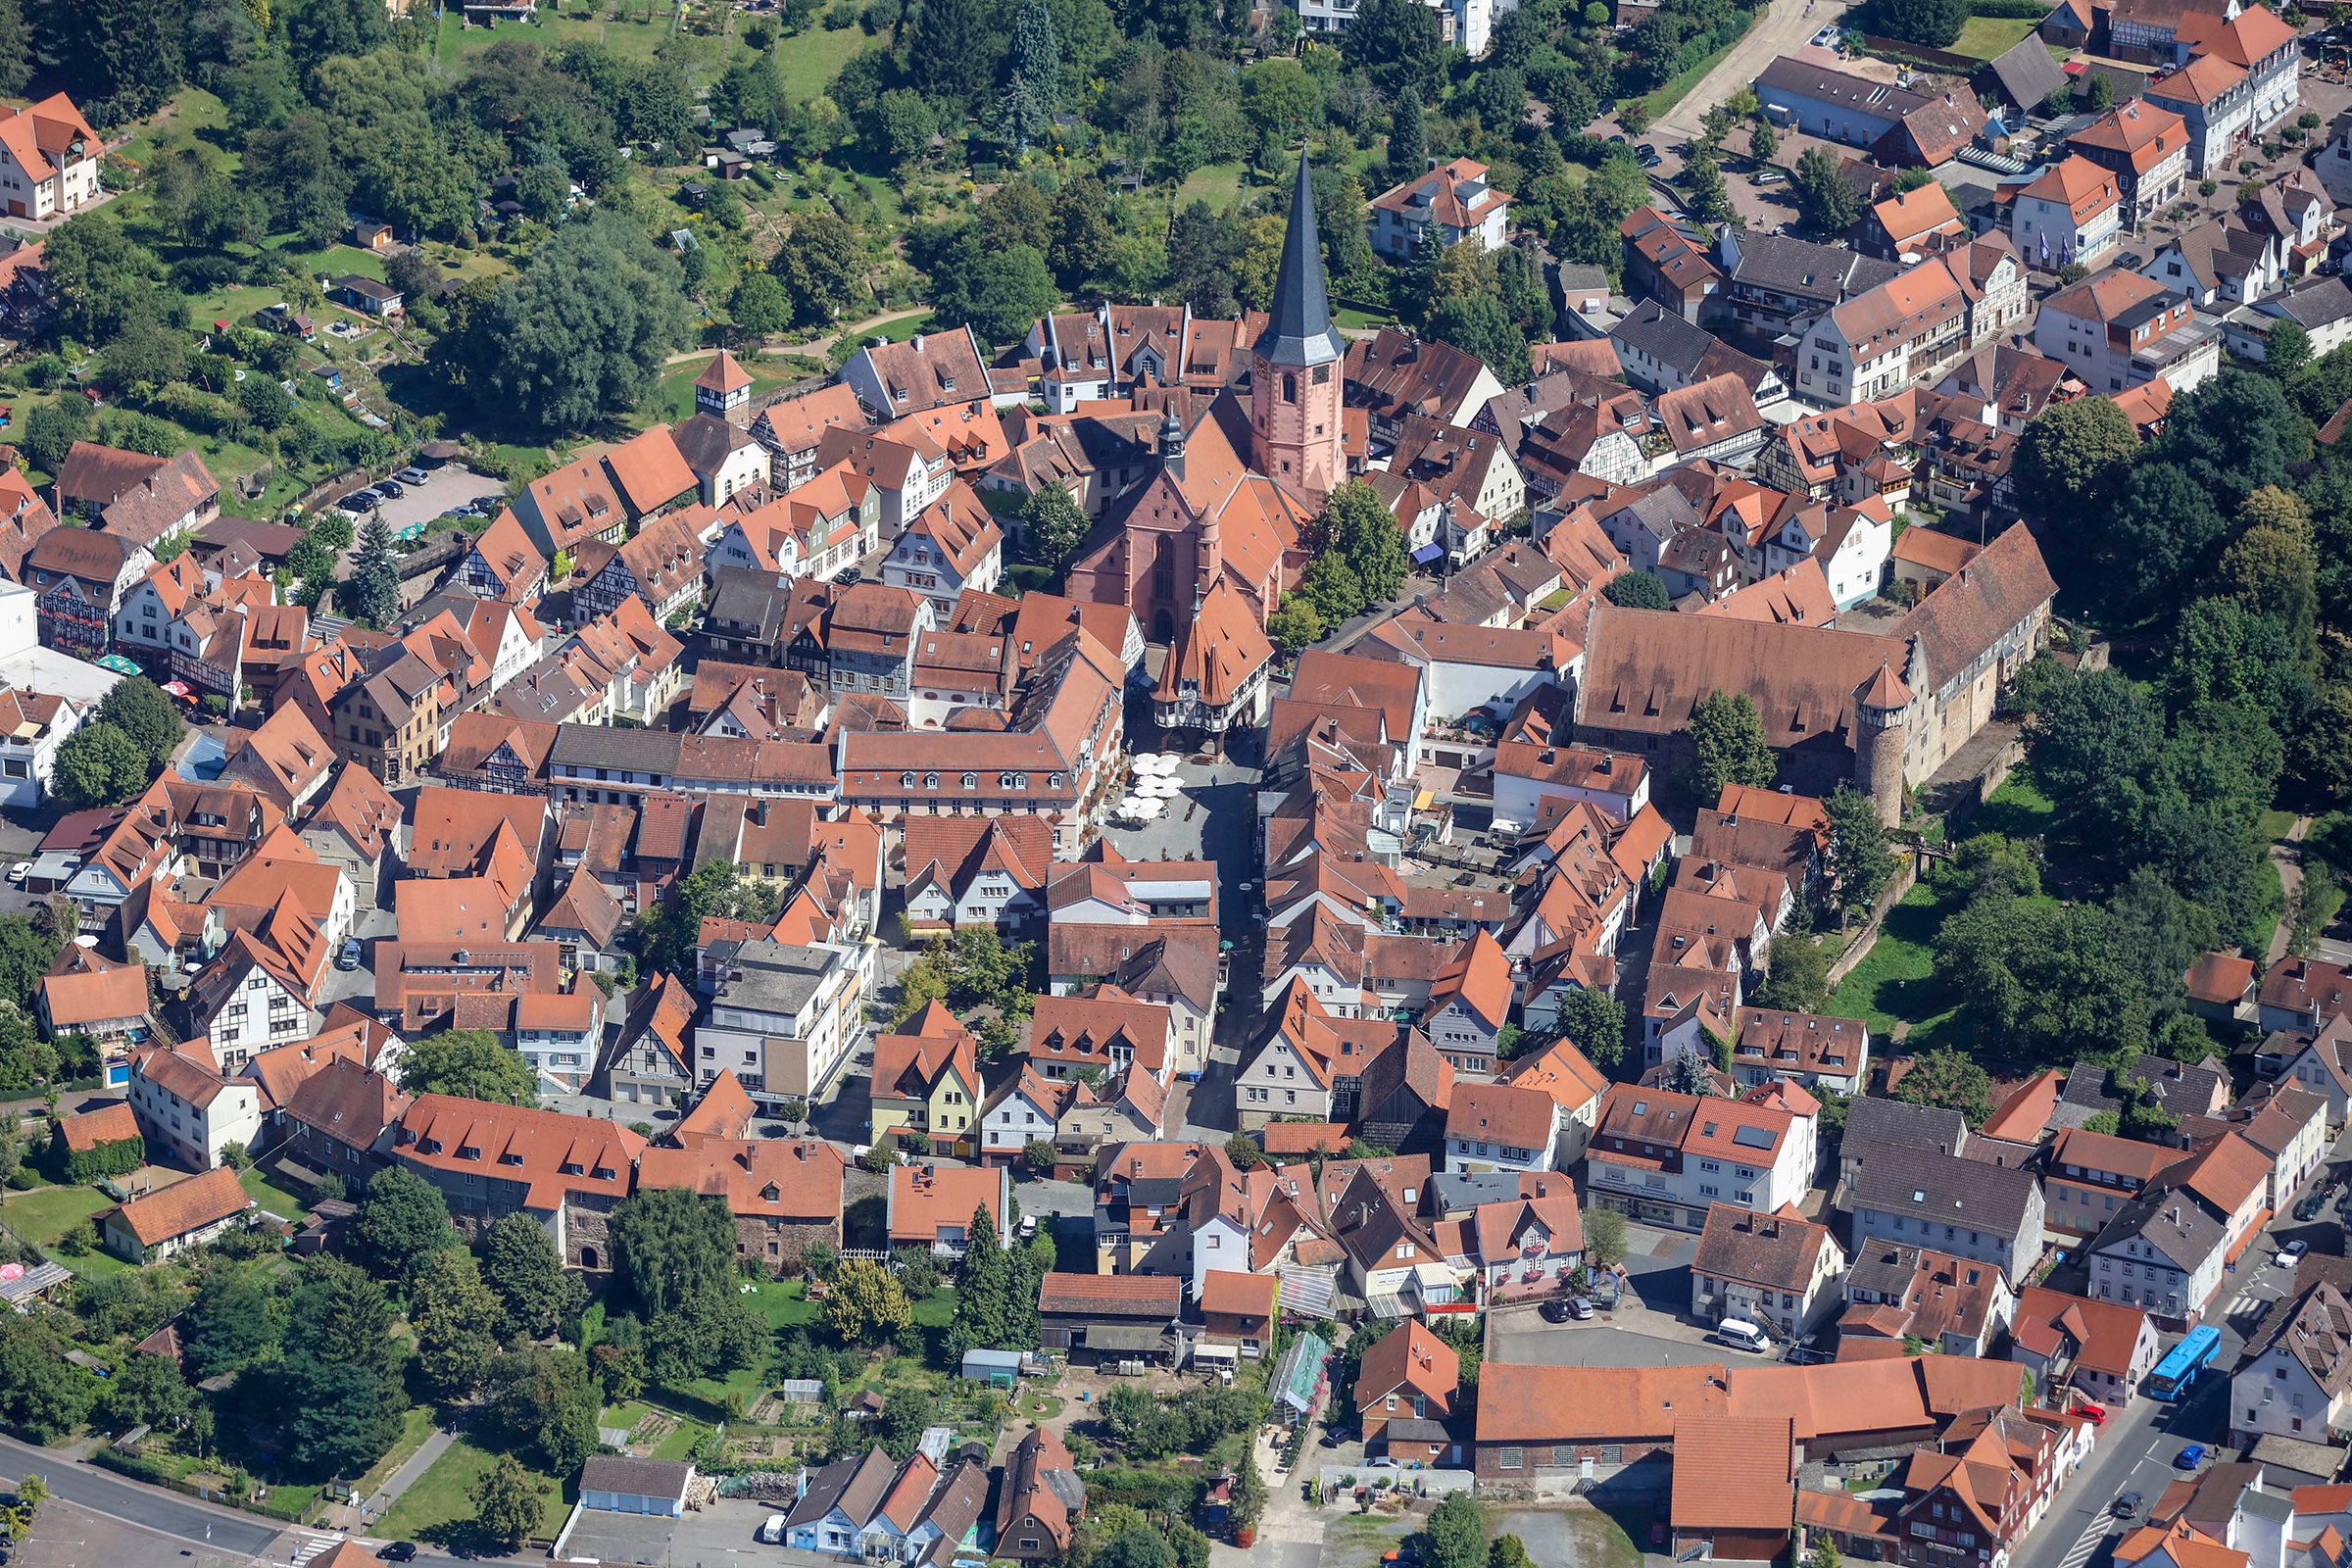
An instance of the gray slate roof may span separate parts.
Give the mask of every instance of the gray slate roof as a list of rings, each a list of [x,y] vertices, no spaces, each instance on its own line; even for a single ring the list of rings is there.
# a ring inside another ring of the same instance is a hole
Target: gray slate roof
[[[1296,177],[1287,231],[1266,327],[1253,346],[1253,351],[1278,365],[1307,367],[1344,360],[1347,348],[1331,319],[1308,162],[1302,149]]]
[[[2015,1236],[2028,1220],[2038,1184],[2032,1173],[2011,1167],[1995,1166],[1929,1150],[1876,1144],[1864,1154],[1854,1180],[1850,1207],[1913,1217],[1929,1223],[1957,1225],[1998,1235]]]
[[[1905,1102],[1874,1097],[1858,1097],[1849,1102],[1843,1141],[1849,1151],[1882,1144],[1933,1150],[1955,1155],[1964,1150],[1967,1137],[1967,1121],[1958,1111],[1911,1104]]]

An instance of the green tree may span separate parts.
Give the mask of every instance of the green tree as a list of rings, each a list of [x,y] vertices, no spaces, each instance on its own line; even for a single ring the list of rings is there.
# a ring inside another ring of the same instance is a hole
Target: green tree
[[[2047,405],[2021,436],[2014,465],[2020,501],[2033,514],[2053,519],[2081,517],[2108,503],[2141,446],[2132,421],[2109,397],[2091,396]]]
[[[1241,1524],[1254,1527],[1263,1514],[1268,1501],[1268,1494],[1256,1461],[1254,1444],[1245,1446],[1241,1463],[1235,1470],[1230,1496],[1230,1507],[1233,1518]]]
[[[1279,652],[1288,658],[1321,640],[1326,634],[1326,626],[1313,602],[1303,594],[1297,591],[1284,595],[1273,614],[1268,619],[1267,632]]]
[[[25,414],[20,445],[24,454],[38,468],[54,474],[63,465],[74,443],[93,433],[97,419],[86,400],[76,397],[37,406]]]
[[[1533,1560],[1520,1537],[1515,1534],[1505,1534],[1494,1541],[1490,1547],[1488,1568],[1534,1568]]]
[[[1941,49],[1956,41],[1969,14],[1966,0],[1874,0],[1873,17],[1880,31],[1896,39]]]
[[[1894,874],[1896,864],[1872,798],[1843,783],[1824,802],[1832,833],[1830,864],[1830,902],[1843,919],[1868,910]]]
[[[105,351],[102,368],[108,385],[137,396],[149,396],[167,383],[179,379],[186,369],[188,346],[183,335],[149,318],[138,317],[128,319]]]
[[[1317,532],[1325,550],[1341,556],[1360,585],[1368,603],[1392,601],[1402,594],[1409,568],[1404,533],[1377,492],[1365,481],[1351,479],[1336,488],[1330,495]]]
[[[1614,1068],[1624,1055],[1627,1015],[1625,1005],[1601,990],[1573,986],[1561,994],[1557,1030],[1597,1065],[1605,1069]]]
[[[512,1454],[502,1454],[492,1468],[472,1485],[469,1494],[474,1506],[474,1527],[484,1541],[509,1553],[515,1550],[540,1530],[547,1486],[529,1474]]]
[[[826,1323],[846,1346],[863,1346],[896,1342],[911,1325],[911,1309],[905,1290],[888,1270],[869,1260],[852,1257],[841,1262],[825,1304]]]
[[[926,96],[955,103],[960,115],[976,107],[986,89],[994,62],[990,53],[974,44],[992,33],[978,0],[915,0],[909,22],[902,25],[906,74],[910,84]]]
[[[181,1328],[189,1373],[200,1380],[241,1372],[270,1358],[277,1348],[283,1328],[284,1308],[268,1275],[257,1268],[214,1261],[205,1268]]]
[[[974,227],[948,249],[943,266],[932,276],[936,322],[944,327],[968,323],[986,344],[1004,343],[1021,337],[1038,318],[1053,309],[1060,297],[1041,248],[1027,244],[994,247]]]
[[[965,1352],[974,1348],[1004,1348],[1011,1303],[1013,1267],[998,1237],[996,1223],[984,1205],[975,1209],[969,1230],[967,1249],[958,1268],[956,1308],[945,1342],[946,1358],[959,1366]]]
[[[305,532],[287,552],[286,569],[307,584],[321,585],[331,580],[338,558],[336,553],[315,532]]]
[[[1584,1215],[1587,1263],[1594,1269],[1604,1271],[1615,1268],[1626,1256],[1627,1227],[1624,1215],[1613,1209],[1594,1206]]]
[[[752,271],[737,283],[729,298],[728,311],[738,332],[748,339],[757,340],[783,330],[791,324],[791,301],[782,284],[768,271]]]
[[[1822,233],[1841,233],[1859,220],[1864,206],[1860,192],[1843,172],[1838,156],[1817,146],[1800,155],[1792,174],[1791,187],[1806,224]]]
[[[409,1289],[409,1315],[416,1337],[419,1375],[428,1391],[441,1399],[463,1398],[478,1386],[497,1349],[496,1327],[503,1311],[499,1299],[484,1283],[473,1253],[459,1246],[435,1248],[416,1269]]]
[[[114,212],[104,210],[75,216],[48,235],[44,243],[43,272],[56,307],[58,330],[86,343],[111,342],[129,318],[161,317],[158,286],[161,266],[154,254],[130,238]]]
[[[725,1203],[717,1198],[674,1188],[641,1191],[616,1205],[610,1218],[609,1232],[616,1277],[648,1313],[659,1313],[710,1294],[731,1293],[736,1276],[734,1224]]]
[[[1367,601],[1363,584],[1347,561],[1338,552],[1325,548],[1311,558],[1296,593],[1307,603],[1327,629],[1339,626],[1364,611]]]
[[[1663,580],[1648,570],[1631,570],[1612,578],[1603,589],[1604,596],[1613,604],[1626,607],[1664,611],[1672,608],[1671,596]]]
[[[1415,0],[1366,0],[1341,40],[1341,53],[1348,68],[1364,72],[1378,90],[1394,100],[1409,85],[1427,100],[1442,82],[1447,52],[1437,14]]]
[[[134,1352],[116,1365],[103,1394],[106,1417],[113,1428],[125,1429],[141,1425],[169,1430],[192,1410],[195,1396],[176,1361],[166,1355]]]
[[[2079,837],[2089,843],[2132,830],[2140,820],[2165,739],[2163,710],[2146,688],[2114,670],[2085,672],[2051,695],[2029,734],[2035,778],[2057,803]]]
[[[1694,750],[1693,794],[1702,805],[1710,805],[1720,799],[1726,784],[1770,787],[1778,766],[1754,703],[1746,694],[1716,691],[1701,701],[1693,712],[1690,726]]]
[[[395,1279],[411,1276],[441,1250],[456,1247],[458,1242],[441,1191],[406,1167],[394,1164],[373,1177],[353,1220],[352,1243],[356,1256],[380,1278]]]
[[[236,386],[235,394],[239,409],[262,429],[274,431],[283,427],[293,418],[294,403],[279,382],[265,374],[255,373]]]
[[[54,789],[62,800],[75,808],[118,805],[132,799],[147,787],[153,771],[148,755],[119,726],[96,720],[74,731],[57,751],[54,766]]]
[[[362,624],[379,628],[387,626],[400,614],[400,585],[398,558],[389,524],[379,514],[371,513],[362,527],[349,580],[341,585],[338,598],[343,608]]]
[[[1417,179],[1425,172],[1428,155],[1422,103],[1419,90],[1408,84],[1397,94],[1393,111],[1386,152],[1388,179],[1392,185]]]
[[[168,696],[153,682],[141,675],[121,679],[98,705],[94,717],[121,729],[159,766],[169,759],[184,734],[184,725]]]
[[[53,0],[37,9],[35,38],[42,63],[74,84],[76,101],[96,126],[107,127],[150,115],[166,103],[183,79],[184,62],[180,49],[185,12],[161,0]]]
[[[361,1367],[389,1378],[397,1372],[406,1351],[391,1333],[396,1314],[383,1285],[358,1266],[330,1257],[313,1258],[299,1273],[287,1302],[283,1345],[287,1354],[308,1353],[334,1364]]]
[[[2312,345],[2309,335],[2301,325],[2290,318],[2281,318],[2272,324],[2262,364],[2267,370],[2282,382],[2292,377],[2312,360]]]
[[[1424,1549],[1421,1556],[1435,1568],[1483,1568],[1488,1553],[1483,1511],[1476,1499],[1466,1491],[1449,1492],[1432,1513],[1422,1533]]]
[[[534,252],[523,271],[499,283],[479,320],[470,319],[460,346],[460,363],[477,411],[522,429],[543,433],[580,430],[633,411],[654,388],[670,353],[686,344],[689,319],[677,263],[616,212],[602,211],[567,221]]]
[[[1804,1568],[1841,1568],[1841,1558],[1834,1538],[1827,1531],[1816,1534],[1805,1554]]]
[[[1019,510],[1019,517],[1033,555],[1057,570],[1083,540],[1089,528],[1087,516],[1064,485],[1052,481],[1026,497]]]
[[[484,1384],[487,1414],[507,1445],[530,1453],[541,1467],[555,1474],[570,1474],[596,1449],[599,1401],[584,1356],[569,1348],[529,1346],[504,1352],[476,1373]]]
[[[1144,1526],[1134,1526],[1121,1531],[1102,1544],[1093,1560],[1093,1568],[1177,1568],[1177,1559],[1172,1546],[1159,1531]]]
[[[1828,982],[1829,954],[1822,944],[1803,932],[1788,931],[1775,940],[1770,952],[1771,967],[1761,988],[1756,992],[1757,1004],[1793,1011],[1817,1012],[1826,1004],[1830,990]]]
[[[543,1339],[579,1315],[585,1304],[585,1293],[578,1278],[566,1272],[548,1231],[525,1214],[507,1214],[487,1227],[480,1240],[480,1275],[500,1303],[497,1331],[502,1335]]]
[[[369,1366],[327,1361],[308,1351],[290,1353],[269,1378],[261,1396],[283,1415],[278,1426],[285,1461],[299,1474],[315,1477],[363,1475],[398,1439],[408,1401],[397,1380]]]
[[[1958,1050],[1950,1048],[1936,1048],[1918,1054],[1893,1093],[1895,1098],[1914,1104],[1960,1110],[1972,1128],[1981,1124],[1991,1112],[1991,1080],[1986,1070]]]
[[[791,296],[795,323],[815,326],[834,319],[859,303],[863,288],[864,257],[856,229],[830,210],[814,209],[796,216],[789,243],[779,249],[769,268]]]
[[[44,1319],[11,1313],[0,1314],[0,1419],[37,1443],[55,1443],[82,1423],[98,1395],[97,1379],[65,1357],[71,1348]]]
[[[411,1094],[440,1094],[495,1102],[528,1105],[536,1104],[537,1075],[520,1054],[488,1030],[446,1030],[412,1044],[402,1085]]]

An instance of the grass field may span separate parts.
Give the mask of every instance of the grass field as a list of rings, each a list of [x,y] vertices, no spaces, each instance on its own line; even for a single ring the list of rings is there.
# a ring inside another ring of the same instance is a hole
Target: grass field
[[[1864,1018],[1875,1033],[1884,1034],[1901,1020],[1911,1024],[1910,1041],[1915,1049],[1949,1025],[1955,1006],[1947,987],[1936,976],[1932,943],[1948,910],[1936,890],[1925,880],[1915,885],[1888,913],[1867,957],[1836,988],[1825,1010],[1830,1015]]]
[[[414,1404],[404,1413],[401,1433],[390,1449],[377,1461],[356,1485],[356,1490],[364,1496],[372,1496],[409,1458],[417,1451],[435,1428],[437,1416],[436,1408],[429,1404]]]
[[[807,1299],[805,1285],[799,1280],[761,1283],[751,1298],[751,1303],[766,1317],[773,1329],[815,1323],[822,1315],[821,1307]]]
[[[2261,813],[2257,830],[2260,841],[2264,843],[2274,843],[2285,840],[2292,828],[2296,813],[2288,810],[2274,808]]]
[[[694,1421],[682,1421],[679,1426],[658,1445],[651,1455],[654,1459],[677,1462],[685,1460],[709,1433],[710,1429]]]
[[[375,1528],[380,1535],[394,1539],[430,1540],[446,1536],[451,1526],[463,1524],[475,1516],[470,1489],[493,1468],[498,1456],[462,1438],[440,1456],[395,1503]],[[549,1486],[543,1506],[541,1533],[552,1537],[561,1527],[577,1484],[568,1481],[559,1486],[552,1478],[540,1477]]]
[[[1969,17],[1957,39],[1950,47],[1951,52],[1973,56],[1989,61],[2006,52],[2034,31],[2038,24],[2032,19],[2018,18]]]
[[[112,1206],[114,1202],[95,1187],[51,1186],[21,1193],[10,1193],[0,1206],[0,1222],[27,1242],[45,1248],[53,1245],[76,1224]]]
[[[1241,161],[1203,166],[1187,177],[1176,193],[1175,204],[1180,208],[1197,199],[1205,201],[1211,208],[1220,210],[1235,205],[1240,199],[1246,167]]]
[[[2057,810],[2055,802],[2041,790],[2027,766],[2016,766],[1991,797],[1959,830],[1962,837],[1983,833],[1999,833],[2012,838],[2029,838],[2048,833],[2055,821]]]
[[[863,51],[882,47],[881,43],[858,28],[828,29],[813,27],[778,43],[784,85],[796,102],[820,95],[849,61]]]
[[[239,1182],[244,1191],[266,1211],[300,1222],[308,1219],[312,1211],[312,1203],[304,1191],[295,1184],[255,1165],[240,1173]]]

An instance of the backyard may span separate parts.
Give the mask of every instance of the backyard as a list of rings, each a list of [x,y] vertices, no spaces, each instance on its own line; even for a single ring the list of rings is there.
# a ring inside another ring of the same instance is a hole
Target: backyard
[[[2034,30],[2038,24],[2031,18],[1972,17],[1967,19],[1957,39],[1950,47],[1951,52],[1973,56],[1988,61],[1996,58],[2020,42]]]
[[[1904,1025],[1913,1050],[1944,1042],[1941,1037],[1952,1021],[1956,1005],[1946,985],[1935,973],[1933,942],[1948,910],[1944,898],[1926,880],[1916,883],[1886,914],[1871,951],[1834,991],[1824,1011],[1832,1015],[1866,1019],[1875,1035],[1885,1036]]]
[[[447,1541],[476,1516],[470,1490],[494,1465],[498,1456],[461,1437],[394,1503],[374,1529],[378,1535],[395,1539]],[[560,1482],[545,1476],[537,1478],[548,1488],[543,1505],[541,1534],[552,1537],[560,1528],[576,1492],[576,1476]]]

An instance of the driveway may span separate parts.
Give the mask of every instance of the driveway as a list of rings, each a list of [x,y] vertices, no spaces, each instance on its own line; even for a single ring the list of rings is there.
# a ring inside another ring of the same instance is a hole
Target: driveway
[[[1693,136],[1701,129],[1706,113],[1751,83],[1770,60],[1796,51],[1820,28],[1842,20],[1846,7],[1813,0],[1774,0],[1769,9],[1736,47],[1640,139],[1657,142],[1663,155],[1667,146]],[[1676,166],[1672,164],[1656,172],[1667,173]]]

